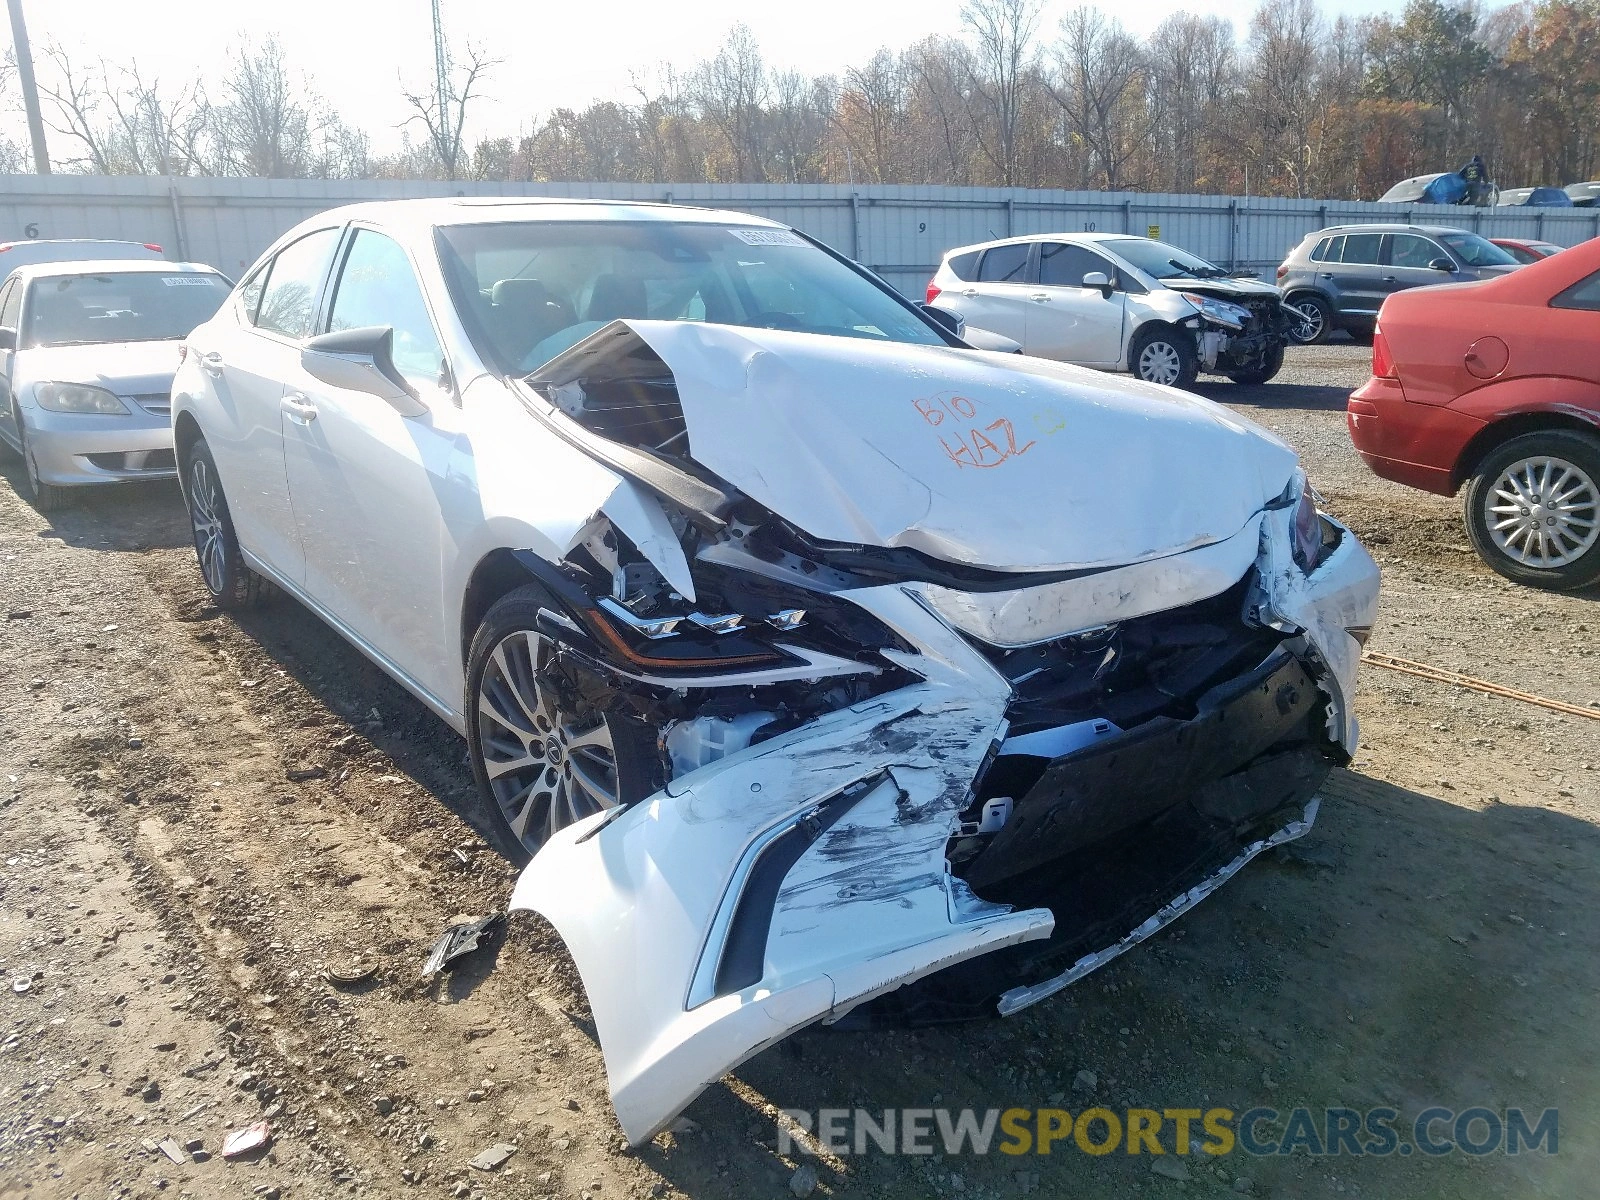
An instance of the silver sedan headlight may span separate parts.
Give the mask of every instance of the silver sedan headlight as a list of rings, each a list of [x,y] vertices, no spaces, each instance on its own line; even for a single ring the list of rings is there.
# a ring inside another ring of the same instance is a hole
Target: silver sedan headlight
[[[43,382],[34,386],[34,396],[40,407],[54,412],[112,415],[127,415],[130,411],[119,398],[106,389],[77,383]]]
[[[1249,320],[1251,315],[1248,309],[1216,298],[1194,293],[1179,293],[1199,310],[1200,314],[1208,320],[1236,332],[1242,330]]]

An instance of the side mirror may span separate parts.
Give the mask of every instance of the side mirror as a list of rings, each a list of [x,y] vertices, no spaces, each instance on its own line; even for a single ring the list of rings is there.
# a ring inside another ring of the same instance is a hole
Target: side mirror
[[[301,355],[301,365],[313,378],[334,387],[368,393],[387,402],[403,416],[416,417],[429,411],[414,389],[399,372],[393,361],[393,328],[388,325],[349,329],[321,335],[306,342]]]
[[[1439,257],[1431,261],[1428,265],[1430,269],[1442,272],[1450,273],[1454,273],[1456,270],[1455,264],[1447,258]]]
[[[17,332],[14,328],[0,327],[0,351],[15,351],[17,344]]]
[[[923,303],[918,306],[924,314],[951,334],[957,337],[962,337],[965,323],[964,319],[958,314],[931,304]]]
[[[1107,274],[1097,271],[1088,273],[1083,277],[1082,286],[1086,288],[1095,288],[1100,290],[1105,298],[1110,298],[1114,289]]]

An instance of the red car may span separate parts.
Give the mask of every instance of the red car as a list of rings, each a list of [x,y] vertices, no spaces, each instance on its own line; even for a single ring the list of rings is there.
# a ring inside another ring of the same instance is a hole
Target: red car
[[[1465,483],[1464,518],[1472,544],[1491,568],[1520,583],[1560,590],[1580,588],[1600,580],[1600,238],[1495,279],[1401,291],[1384,300],[1374,336],[1372,378],[1349,397],[1348,424],[1355,447],[1377,475],[1424,490],[1450,496]]]
[[[1509,238],[1489,238],[1491,242],[1505,250],[1515,258],[1518,263],[1525,264],[1533,263],[1557,253],[1563,248],[1558,245],[1540,240]]]

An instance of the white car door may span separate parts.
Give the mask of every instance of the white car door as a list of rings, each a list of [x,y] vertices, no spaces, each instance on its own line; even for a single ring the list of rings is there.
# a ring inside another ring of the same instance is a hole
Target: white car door
[[[286,481],[280,402],[288,379],[299,370],[300,343],[313,332],[322,289],[342,230],[332,226],[310,233],[284,247],[241,288],[235,301],[191,337],[189,353],[197,355],[205,386],[216,394],[218,419],[208,422],[204,432],[229,502],[230,513],[240,544],[281,578],[298,585],[304,576],[304,559]]]
[[[1024,349],[1031,355],[1095,367],[1113,367],[1121,363],[1125,300],[1124,292],[1083,285],[1084,276],[1097,272],[1113,281],[1117,269],[1108,259],[1083,246],[1061,242],[1040,243],[1038,286],[1032,288]]]
[[[15,445],[20,444],[20,432],[15,417],[17,410],[12,394],[12,378],[15,367],[15,354],[18,343],[22,286],[19,280],[11,279],[0,290],[0,329],[9,332],[9,344],[0,344],[0,434]]]
[[[1038,290],[1031,286],[1032,243],[1011,243],[992,247],[984,252],[973,280],[961,283],[941,293],[938,305],[956,312],[969,324],[1010,338],[1024,345],[1031,293]]]
[[[472,470],[450,471],[462,438],[462,413],[440,384],[444,355],[415,270],[404,249],[392,238],[371,228],[353,228],[330,292],[327,326],[330,332],[382,325],[393,327],[394,363],[428,411],[410,417],[368,392],[338,387],[313,377],[297,362],[282,400],[282,423],[289,492],[306,558],[305,589],[310,598],[379,656],[442,704],[457,705],[438,645],[442,623],[442,550],[449,496],[476,503]]]

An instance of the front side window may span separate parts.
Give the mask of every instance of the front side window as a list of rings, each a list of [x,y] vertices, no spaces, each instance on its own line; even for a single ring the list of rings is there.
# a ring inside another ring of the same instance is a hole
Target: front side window
[[[20,332],[19,346],[48,346],[178,340],[215,314],[231,291],[228,280],[211,272],[108,272],[92,274],[39,277],[32,281],[25,329]]]
[[[315,307],[320,288],[340,235],[340,229],[330,228],[311,233],[287,246],[277,254],[266,273],[265,284],[254,323],[258,328],[278,333],[298,340],[310,336],[316,317]]]
[[[1427,269],[1434,260],[1448,257],[1435,243],[1424,237],[1408,234],[1394,234],[1391,240],[1390,262],[1394,267]]]
[[[507,374],[525,374],[612,321],[620,319],[689,320],[928,345],[949,345],[915,309],[790,229],[655,221],[532,221],[446,226],[436,231],[441,261],[453,301],[483,359]]]
[[[1025,283],[1030,248],[1028,244],[1022,243],[994,247],[985,252],[979,268],[978,281],[987,282]]]
[[[1516,260],[1502,248],[1479,236],[1465,231],[1439,234],[1439,239],[1454,252],[1461,261],[1472,267],[1516,265]]]
[[[1366,265],[1379,265],[1382,235],[1377,232],[1345,235],[1341,260],[1343,264]]]
[[[1098,272],[1107,276],[1108,280],[1114,277],[1115,271],[1111,264],[1100,256],[1080,246],[1062,243],[1042,243],[1040,250],[1040,282],[1044,285],[1083,288],[1084,278],[1088,273]]]
[[[358,229],[354,237],[337,282],[330,311],[329,331],[386,325],[393,328],[393,359],[401,374],[421,389],[439,387],[443,363],[443,352],[432,323],[417,276],[404,250],[392,239],[371,229]]]

